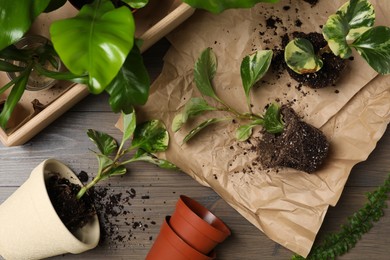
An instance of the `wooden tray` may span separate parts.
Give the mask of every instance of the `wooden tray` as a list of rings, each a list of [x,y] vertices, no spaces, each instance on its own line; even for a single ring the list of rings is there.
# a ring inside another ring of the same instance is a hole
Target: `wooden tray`
[[[85,85],[79,84],[72,84],[68,82],[60,82],[51,89],[36,92],[26,91],[14,112],[6,131],[0,128],[0,141],[6,146],[14,146],[23,144],[33,137],[57,118],[89,94]],[[142,53],[194,13],[194,9],[178,0],[151,0],[146,7],[137,11],[134,15],[136,22],[136,36],[144,41],[141,49]],[[78,11],[68,3],[54,12],[40,15],[33,25],[30,33],[39,34],[49,37],[49,28],[52,21],[74,16]],[[35,98],[44,105],[44,109],[40,112],[34,112],[32,102]],[[9,81],[8,77],[4,72],[0,72],[0,86],[4,85]],[[5,99],[7,92],[0,96],[0,101]]]

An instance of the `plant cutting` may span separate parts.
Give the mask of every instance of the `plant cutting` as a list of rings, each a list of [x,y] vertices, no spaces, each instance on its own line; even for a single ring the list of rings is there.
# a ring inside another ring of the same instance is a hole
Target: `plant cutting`
[[[203,98],[196,97],[189,100],[182,111],[175,116],[172,122],[172,130],[175,132],[181,129],[184,124],[194,117],[207,112],[217,111],[229,114],[229,116],[207,119],[191,130],[182,141],[185,143],[206,127],[213,124],[224,121],[233,121],[241,124],[236,131],[235,136],[238,141],[246,141],[252,134],[253,128],[259,125],[263,127],[262,133],[262,137],[259,144],[259,150],[261,153],[259,159],[264,168],[284,167],[288,167],[303,171],[310,173],[316,171],[323,163],[328,155],[329,143],[323,133],[316,128],[302,121],[292,108],[284,104],[281,108],[276,104],[269,104],[263,116],[252,113],[252,108],[250,94],[251,89],[266,73],[270,65],[272,58],[272,51],[268,50],[262,51],[258,51],[245,57],[242,62],[240,68],[242,83],[249,112],[241,113],[228,105],[215,94],[212,81],[217,69],[217,60],[215,55],[210,48],[206,48],[200,56],[195,65],[194,74],[195,83],[200,93],[204,96],[210,97],[217,102],[216,106],[211,105]]]
[[[167,160],[157,158],[153,153],[162,152],[168,148],[169,139],[169,135],[163,123],[158,120],[152,120],[136,125],[136,119],[135,112],[122,115],[123,121],[123,134],[122,139],[119,145],[113,137],[105,133],[90,129],[87,132],[89,139],[95,144],[99,151],[95,152],[98,162],[98,170],[96,175],[92,181],[85,186],[81,188],[77,195],[78,200],[91,188],[100,181],[116,175],[122,175],[127,172],[126,165],[133,162],[142,161],[146,161],[166,169],[176,169],[178,168]],[[131,139],[131,143],[126,147],[126,142]],[[130,153],[134,153],[129,158]]]
[[[359,239],[373,227],[374,223],[378,221],[384,214],[384,210],[387,206],[388,194],[390,191],[390,174],[383,184],[376,189],[375,191],[367,193],[367,198],[368,202],[360,209],[355,213],[349,217],[347,223],[341,226],[341,230],[337,233],[331,233],[326,236],[320,244],[314,246],[307,258],[295,254],[291,259],[295,260],[312,259],[310,260],[320,259],[333,259],[346,253],[355,246]]]
[[[210,97],[218,102],[218,106],[211,105],[203,98],[194,97],[189,100],[182,111],[175,116],[172,123],[172,130],[175,132],[181,129],[184,124],[190,119],[203,113],[209,111],[220,111],[229,113],[231,115],[226,117],[208,119],[200,124],[189,132],[184,139],[183,143],[187,142],[200,131],[209,125],[224,121],[240,120],[246,122],[236,130],[236,137],[240,142],[248,139],[252,133],[253,127],[261,125],[268,131],[272,133],[279,133],[283,131],[283,122],[280,115],[278,105],[274,104],[270,105],[263,116],[252,113],[250,94],[251,89],[266,73],[270,65],[272,58],[272,51],[269,50],[259,51],[245,57],[241,64],[241,76],[249,112],[241,113],[228,105],[216,95],[213,86],[212,79],[214,78],[217,68],[217,59],[211,48],[207,48],[201,54],[195,65],[194,72],[194,78],[197,88],[202,95]]]
[[[329,17],[322,30],[323,40],[313,36],[314,34],[307,36],[299,34],[291,41],[286,45],[284,54],[286,63],[291,70],[289,70],[290,75],[297,80],[313,88],[319,88],[333,84],[338,79],[328,75],[321,78],[321,73],[327,73],[330,67],[335,66],[340,74],[344,67],[344,60],[352,57],[352,50],[355,49],[368,64],[377,72],[384,75],[390,73],[390,28],[385,26],[374,26],[375,20],[375,11],[373,5],[367,0],[350,0],[340,7],[337,12]],[[320,83],[312,82],[319,77],[326,83]]]

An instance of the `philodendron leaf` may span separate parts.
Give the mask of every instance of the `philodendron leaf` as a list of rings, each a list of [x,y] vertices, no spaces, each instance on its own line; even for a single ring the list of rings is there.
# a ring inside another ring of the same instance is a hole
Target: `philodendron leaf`
[[[256,82],[260,80],[265,74],[268,70],[271,63],[273,53],[272,50],[261,50],[254,53],[245,57],[242,62],[240,69],[242,82],[246,97],[249,105],[249,96],[250,90]]]
[[[383,26],[379,26],[368,30],[357,39],[351,46],[354,47],[373,69],[382,74],[390,74],[390,28]]]
[[[109,102],[112,109],[115,112],[123,111],[125,113],[130,113],[132,110],[134,105],[142,105],[146,103],[149,94],[150,80],[148,72],[143,62],[143,59],[138,47],[134,45],[130,53],[127,57],[123,65],[111,83],[107,86],[106,90],[110,95]]]
[[[20,39],[28,30],[35,19],[39,14],[43,12],[48,5],[51,0],[20,0],[16,1],[4,0],[0,0],[0,22],[1,26],[0,35],[0,50],[14,43]]]
[[[215,93],[211,82],[215,75],[217,67],[217,59],[215,54],[211,48],[206,48],[202,53],[195,64],[194,73],[194,78],[196,85],[198,89],[203,95],[218,99]]]
[[[375,19],[375,15],[374,8],[368,0],[350,0],[341,7],[339,9],[335,14],[330,16],[323,28],[323,35],[329,46],[334,54],[343,58],[347,58],[351,56],[352,52],[349,46],[349,44],[374,25]]]
[[[135,130],[134,135],[132,142],[132,148],[140,148],[150,153],[165,151],[168,147],[169,139],[169,135],[164,124],[158,120],[152,120],[143,123],[137,126]]]
[[[265,113],[263,118],[264,122],[263,126],[267,132],[275,134],[278,133],[282,132],[284,129],[284,125],[281,114],[280,113],[280,107],[276,104],[271,104],[267,109]]]
[[[126,1],[128,5],[132,7],[133,8],[138,9],[142,8],[148,4],[149,0],[132,0],[130,1]]]
[[[130,139],[134,132],[136,127],[136,115],[134,110],[133,112],[128,114],[122,113],[123,125],[123,135],[122,142],[123,144],[126,140]]]
[[[57,21],[53,23],[50,28],[51,40],[62,61],[71,72],[77,75],[82,75],[88,72],[89,78],[88,88],[91,93],[98,94],[102,92],[118,73],[133,46],[135,27],[133,16],[129,8],[123,7],[115,9],[110,0],[96,0],[91,4],[83,6],[78,15],[72,18]]]
[[[147,153],[143,151],[138,150],[137,152],[137,156],[134,157],[134,161],[143,161],[151,163],[156,165],[161,168],[166,169],[178,170],[179,168],[175,165],[172,163],[168,161],[163,159],[159,159],[159,158],[149,153]]]
[[[108,156],[114,152],[118,147],[116,140],[111,136],[103,132],[101,132],[91,129],[87,129],[87,134],[90,140],[96,145],[99,150],[103,155]]]
[[[252,134],[252,130],[255,126],[262,125],[263,125],[264,121],[265,120],[259,119],[257,120],[255,120],[250,123],[245,125],[241,125],[241,126],[237,128],[235,136],[238,141],[244,141],[248,139]]]
[[[195,97],[196,98],[191,98],[186,104],[182,112],[176,115],[173,120],[172,123],[172,130],[175,132],[179,130],[182,126],[182,125],[186,123],[189,118],[199,115],[206,111],[211,111],[216,110],[216,108],[209,105],[204,99]]]
[[[104,169],[113,164],[113,161],[107,156],[103,154],[95,153],[96,156],[98,161],[98,170],[96,178],[102,180],[106,178],[110,176],[101,173],[105,170]]]
[[[212,118],[203,122],[193,129],[187,134],[183,140],[183,144],[187,142],[199,132],[205,128],[206,127],[213,124],[223,121],[229,120],[231,118]]]
[[[285,49],[285,60],[288,66],[294,71],[299,74],[312,73],[316,72],[322,68],[323,64],[322,60],[314,53],[314,49],[312,43],[306,39],[300,38],[296,38],[288,43]]]
[[[120,165],[120,166],[110,169],[107,173],[106,175],[105,173],[102,179],[103,180],[109,177],[114,176],[122,175],[126,174],[127,170],[125,167],[126,166]]]
[[[278,0],[206,0],[208,1],[202,0],[183,0],[183,2],[184,2],[192,6],[192,7],[204,9],[210,12],[215,13],[219,13],[227,9],[234,8],[248,8],[252,7],[257,3],[263,2],[268,3],[275,3],[280,1]]]

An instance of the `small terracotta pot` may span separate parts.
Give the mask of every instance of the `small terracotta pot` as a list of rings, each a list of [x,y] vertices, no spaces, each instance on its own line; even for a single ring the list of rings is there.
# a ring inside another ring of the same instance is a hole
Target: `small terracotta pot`
[[[170,220],[170,224],[173,230],[188,244],[204,254],[208,254],[217,244],[223,242],[231,233],[228,227],[217,217],[206,208],[191,198],[181,195],[176,205],[176,209]]]
[[[148,254],[146,257],[146,260],[189,260],[187,259],[196,260],[206,260],[215,259],[215,252],[212,252],[209,256],[205,255],[198,251],[193,248],[184,241],[174,232],[169,224],[170,216],[167,216],[162,224],[160,232]]]
[[[92,249],[98,245],[100,234],[100,230],[97,216],[95,215],[92,221],[82,228],[73,233],[68,230],[57,214],[50,200],[45,184],[45,178],[48,178],[49,172],[54,172],[74,183],[81,184],[77,177],[67,166],[56,160],[52,159],[48,159],[39,164],[32,172],[30,176],[23,185],[18,188],[7,200],[0,205],[0,255],[6,259],[40,259],[62,254],[69,253],[77,254]]]

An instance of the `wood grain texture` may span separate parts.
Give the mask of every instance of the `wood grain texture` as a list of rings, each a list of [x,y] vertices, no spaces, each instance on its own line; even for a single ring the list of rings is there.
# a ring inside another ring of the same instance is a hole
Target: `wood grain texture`
[[[52,259],[144,259],[159,231],[160,226],[165,216],[172,213],[179,195],[184,194],[197,200],[223,219],[232,230],[232,236],[216,248],[218,258],[223,260],[244,259],[289,259],[293,253],[269,239],[228,205],[213,190],[202,186],[182,172],[162,170],[146,163],[136,163],[128,167],[130,173],[122,177],[112,178],[109,182],[101,183],[99,187],[107,187],[112,194],[124,194],[132,188],[136,191],[136,196],[123,204],[122,212],[127,212],[116,217],[112,217],[109,221],[117,230],[114,235],[122,237],[122,241],[113,242],[108,237],[95,249],[79,255],[64,255]],[[119,139],[121,133],[113,126],[119,116],[110,111],[106,95],[94,96],[90,95],[24,145],[16,147],[5,147],[0,144],[0,203],[24,182],[33,168],[46,158],[53,157],[64,162],[77,173],[84,169],[91,177],[97,169],[94,155],[88,150],[94,148],[86,134],[87,127],[104,131]],[[365,193],[380,185],[389,173],[390,141],[390,131],[387,131],[367,160],[354,167],[338,205],[329,210],[318,236],[320,240],[326,233],[337,230],[347,217],[362,206],[365,202]],[[385,209],[385,215],[368,234],[364,235],[356,247],[339,259],[390,259],[390,209]],[[162,40],[151,49],[144,54],[146,64],[154,79],[161,70],[163,55],[168,47],[167,40]]]

